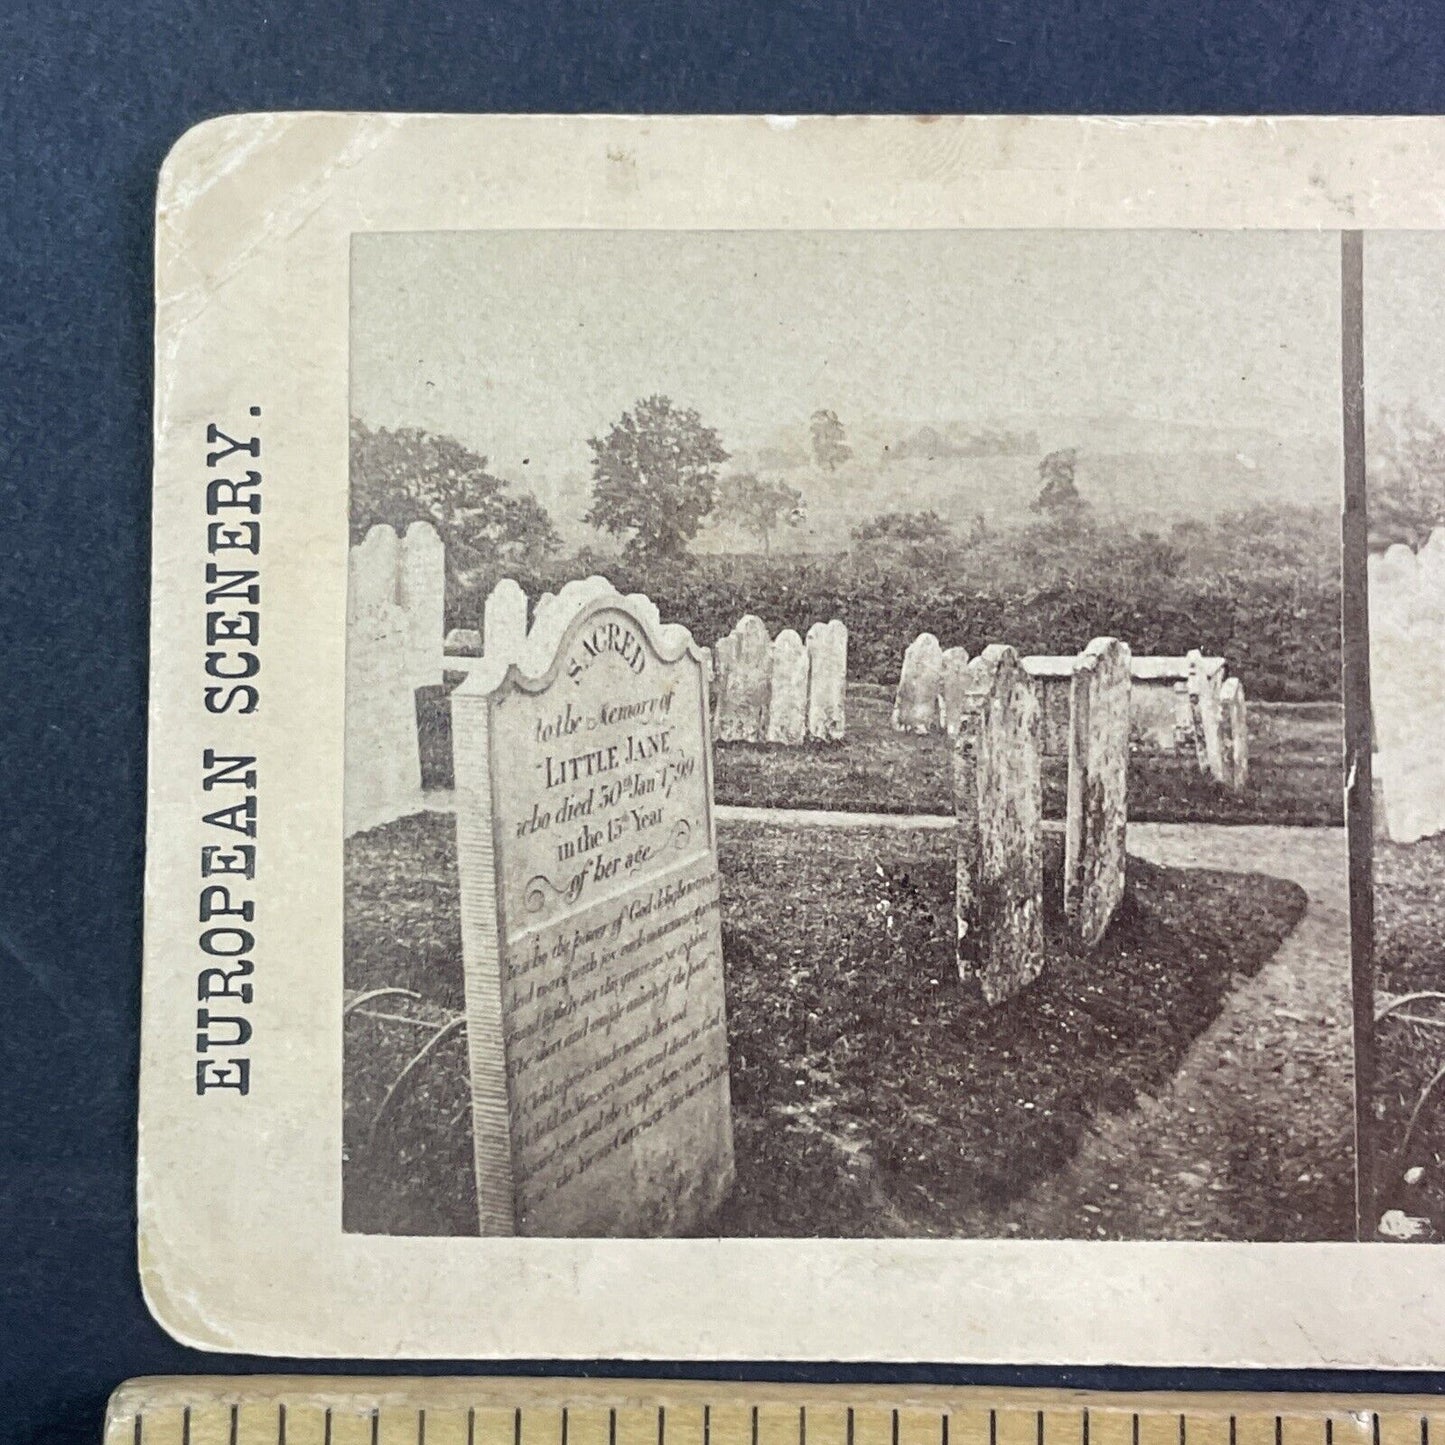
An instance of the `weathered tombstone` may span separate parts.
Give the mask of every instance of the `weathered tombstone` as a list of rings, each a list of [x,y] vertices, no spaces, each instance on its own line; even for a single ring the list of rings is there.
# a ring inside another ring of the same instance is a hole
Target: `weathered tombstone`
[[[457,823],[462,929],[478,1198],[482,1234],[631,1237],[682,1234],[700,1229],[731,1187],[733,1160],[711,755],[701,654],[684,628],[662,625],[647,597],[622,597],[602,578],[568,584],[524,643],[486,656],[452,695],[457,781]]]
[[[809,660],[809,677],[807,707],[807,734],[810,739],[831,742],[842,741],[846,735],[846,694],[848,633],[845,625],[837,618],[825,623],[815,623],[808,630],[806,644]]]
[[[490,656],[496,653],[510,654],[522,644],[527,635],[527,596],[515,579],[505,578],[497,583],[485,601],[482,622],[483,656]]]
[[[905,651],[892,719],[895,730],[920,734],[940,728],[940,692],[942,665],[942,650],[936,635],[926,632],[917,636]]]
[[[482,636],[479,629],[453,628],[446,633],[443,644],[444,655],[451,656],[473,657],[480,656],[482,651]]]
[[[942,652],[940,662],[940,677],[939,704],[943,728],[951,737],[956,735],[963,709],[963,697],[967,682],[968,652],[963,647],[952,647]]]
[[[975,981],[989,1005],[1005,1001],[1038,976],[1044,965],[1042,905],[1042,800],[1037,689],[1012,648],[994,644],[968,664],[958,728],[953,744],[953,786],[957,826],[956,907],[957,960],[961,979]]]
[[[414,689],[442,684],[445,593],[445,549],[432,523],[416,520],[409,525],[400,545],[398,581],[398,600],[406,615],[408,634],[408,674]]]
[[[1065,838],[1064,891],[1065,910],[1075,936],[1090,948],[1102,938],[1124,894],[1126,877],[1127,780],[1130,729],[1131,657],[1129,646],[1114,638],[1100,638],[1092,640],[1077,660],[1071,686]]]
[[[421,772],[414,691],[407,675],[407,622],[402,610],[395,602],[368,607],[348,622],[344,733],[343,828],[346,836],[389,822],[421,808]]]
[[[399,582],[400,542],[393,528],[384,524],[376,524],[369,529],[362,542],[349,550],[348,589],[348,618],[399,602]]]
[[[1220,691],[1222,726],[1221,738],[1225,769],[1225,780],[1234,791],[1241,792],[1246,788],[1248,777],[1248,726],[1245,694],[1239,677],[1229,677],[1222,683]]]
[[[1196,754],[1201,770],[1216,781],[1224,782],[1225,772],[1222,743],[1222,710],[1219,691],[1223,678],[1218,670],[1206,666],[1201,653],[1196,649],[1188,653],[1189,674],[1187,683],[1191,717],[1196,743]]]
[[[806,736],[809,671],[809,657],[801,639],[793,629],[784,629],[771,644],[769,701],[766,740],[771,743],[790,745],[801,744]]]
[[[731,633],[718,640],[712,651],[712,666],[710,708],[716,734],[717,720],[720,715],[732,670],[735,663],[737,645],[735,636]]]
[[[719,741],[763,742],[766,734],[769,705],[772,653],[766,625],[756,615],[748,614],[739,620],[732,633],[724,684],[719,690],[715,734]],[[720,642],[719,653],[724,651]]]

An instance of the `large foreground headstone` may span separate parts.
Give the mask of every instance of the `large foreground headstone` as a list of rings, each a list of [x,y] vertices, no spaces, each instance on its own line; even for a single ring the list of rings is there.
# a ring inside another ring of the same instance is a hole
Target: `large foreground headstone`
[[[1075,936],[1092,948],[1103,935],[1124,896],[1126,880],[1127,783],[1130,726],[1131,656],[1129,647],[1115,638],[1095,638],[1078,658],[1072,680],[1065,835],[1064,892],[1065,909]]]
[[[940,663],[939,707],[942,726],[950,736],[956,735],[963,710],[963,699],[967,686],[969,655],[963,647],[952,647],[942,652]]]
[[[846,695],[848,632],[846,627],[838,618],[825,623],[815,623],[808,630],[806,644],[809,660],[809,675],[807,713],[807,734],[810,739],[832,742],[843,741],[846,735]]]
[[[1235,792],[1242,792],[1246,788],[1248,779],[1248,725],[1246,699],[1240,678],[1230,676],[1220,687],[1221,717],[1221,744],[1224,763],[1225,781]]]
[[[766,738],[769,743],[795,745],[803,742],[807,728],[809,657],[802,640],[794,629],[784,629],[771,644],[769,705]]]
[[[719,642],[718,655],[726,664],[720,669],[715,734],[719,741],[762,742],[766,737],[771,680],[772,650],[766,625],[756,615],[748,614],[739,620],[729,637]]]
[[[452,695],[463,947],[481,1233],[565,1236],[679,1235],[700,1228],[731,1187],[733,1159],[711,759],[702,653],[682,627],[663,626],[648,598],[620,595],[601,577],[565,586],[524,643],[501,655],[492,649]]]
[[[938,639],[934,634],[926,632],[913,639],[905,651],[892,719],[894,729],[919,735],[940,728],[940,691],[942,675],[942,650]]]
[[[953,785],[957,826],[956,908],[958,965],[961,978],[975,981],[989,1004],[1005,1001],[1038,976],[1043,967],[1042,872],[1042,799],[1037,688],[1011,647],[991,645],[968,665],[958,730],[953,743]]]

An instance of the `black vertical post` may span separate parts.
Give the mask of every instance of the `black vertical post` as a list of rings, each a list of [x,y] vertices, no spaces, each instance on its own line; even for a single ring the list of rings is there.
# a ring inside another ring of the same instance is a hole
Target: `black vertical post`
[[[1342,588],[1343,689],[1345,712],[1344,756],[1350,922],[1353,1027],[1357,1237],[1367,1241],[1375,1236],[1376,1166],[1374,1108],[1376,1069],[1375,1041],[1372,739],[1369,668],[1368,531],[1365,449],[1363,310],[1363,237],[1360,231],[1341,232],[1342,409],[1343,441]]]

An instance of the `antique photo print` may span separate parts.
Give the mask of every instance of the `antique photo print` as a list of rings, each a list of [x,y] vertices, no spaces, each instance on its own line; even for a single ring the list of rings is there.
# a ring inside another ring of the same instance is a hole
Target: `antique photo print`
[[[1445,570],[1444,121],[297,115],[222,116],[180,138],[158,182],[149,772],[137,1203],[141,1284],[155,1317],[193,1347],[294,1357],[1055,1362],[1165,1366],[1419,1367],[1445,1348],[1445,1220],[1445,973],[1441,973]]]
[[[347,637],[344,1220],[358,1233],[1341,1240],[1355,1234],[1349,943],[1340,696],[1340,239],[1334,233],[961,231],[939,232],[454,232],[358,235],[351,252],[350,549]]]

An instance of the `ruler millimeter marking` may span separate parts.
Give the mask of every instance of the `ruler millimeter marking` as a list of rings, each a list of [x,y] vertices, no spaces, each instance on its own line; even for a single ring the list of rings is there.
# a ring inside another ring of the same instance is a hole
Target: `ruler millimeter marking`
[[[743,1383],[481,1378],[274,1377],[190,1377],[131,1381],[114,1393],[107,1416],[106,1445],[1430,1445],[1444,1427],[1445,1401],[1429,1397],[1259,1394],[1126,1394],[955,1387],[786,1385]]]

